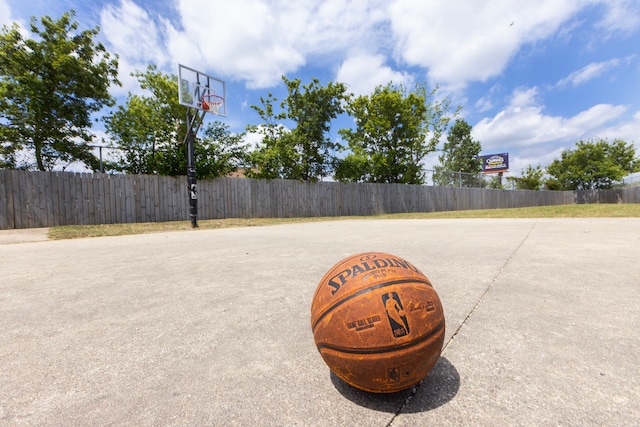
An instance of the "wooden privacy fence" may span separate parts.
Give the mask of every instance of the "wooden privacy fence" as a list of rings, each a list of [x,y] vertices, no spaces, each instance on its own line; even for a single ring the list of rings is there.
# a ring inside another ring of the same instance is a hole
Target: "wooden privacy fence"
[[[339,183],[333,182],[310,183],[286,180],[259,180],[239,178],[219,178],[212,180],[203,180],[198,183],[198,219],[336,216],[371,215],[390,213],[444,211],[452,210],[503,208],[581,203],[640,203],[640,187],[626,189],[590,192],[506,190],[423,186],[396,184]],[[44,227],[63,225],[177,221],[189,221],[189,199],[186,177],[175,177],[148,175],[116,175],[58,172],[37,172],[0,170],[0,229]]]

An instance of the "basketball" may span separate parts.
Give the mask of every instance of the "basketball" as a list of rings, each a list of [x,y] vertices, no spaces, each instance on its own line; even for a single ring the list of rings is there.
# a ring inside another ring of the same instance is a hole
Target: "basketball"
[[[444,340],[445,328],[444,312],[439,297],[428,278],[410,262],[388,253],[369,252],[353,255],[342,260],[330,269],[320,281],[313,297],[311,308],[311,323],[315,344],[323,359],[333,373],[347,383],[361,390],[378,393],[390,393],[400,391],[418,384],[429,372],[439,359]]]

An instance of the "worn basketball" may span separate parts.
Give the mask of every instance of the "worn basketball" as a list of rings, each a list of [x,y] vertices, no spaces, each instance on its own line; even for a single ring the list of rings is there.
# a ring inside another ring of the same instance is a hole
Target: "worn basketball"
[[[445,323],[443,308],[438,295],[427,277],[416,266],[401,258],[387,253],[369,252],[350,256],[339,262],[328,271],[320,281],[314,295],[311,308],[311,324],[316,346],[326,364],[340,378],[350,385],[369,392],[384,393],[396,392],[416,385],[425,377],[439,359],[444,339]]]

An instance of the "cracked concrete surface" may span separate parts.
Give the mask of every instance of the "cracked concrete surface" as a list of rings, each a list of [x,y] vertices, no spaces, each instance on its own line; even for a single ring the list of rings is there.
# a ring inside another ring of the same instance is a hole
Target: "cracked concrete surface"
[[[0,245],[0,425],[303,425],[307,426],[510,425],[636,425],[640,424],[640,379],[636,362],[640,349],[640,285],[637,262],[640,246],[640,219],[597,219],[353,220],[58,241],[41,241]],[[390,395],[377,395],[355,390],[330,373],[315,348],[309,322],[311,300],[318,281],[331,266],[348,255],[368,251],[389,252],[411,261],[429,277],[443,302],[447,324],[446,346],[437,365],[418,388]]]

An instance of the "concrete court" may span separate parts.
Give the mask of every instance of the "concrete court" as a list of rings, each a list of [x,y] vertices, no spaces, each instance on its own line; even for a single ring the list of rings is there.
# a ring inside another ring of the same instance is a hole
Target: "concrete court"
[[[640,426],[640,218],[623,219],[540,219],[352,220],[61,241],[43,241],[0,245],[0,425],[261,426],[334,426],[495,425]],[[357,391],[331,374],[315,348],[309,322],[310,304],[318,281],[332,265],[347,255],[365,251],[384,251],[406,258],[428,275],[442,299],[448,326],[441,360],[418,388],[391,395],[378,395]]]

